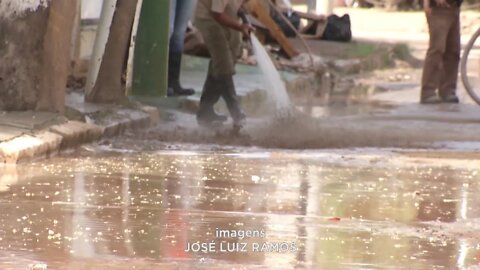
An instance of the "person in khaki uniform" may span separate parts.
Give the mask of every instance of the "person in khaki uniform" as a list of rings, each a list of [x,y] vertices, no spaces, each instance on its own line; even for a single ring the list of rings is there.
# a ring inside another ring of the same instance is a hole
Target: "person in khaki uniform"
[[[247,35],[253,30],[252,26],[248,24],[241,24],[238,13],[244,1],[245,0],[198,0],[195,18],[195,24],[202,35],[211,56],[206,80],[203,89],[199,109],[197,113],[197,120],[200,125],[209,125],[226,121],[227,117],[216,114],[213,107],[221,97],[225,100],[226,104],[235,126],[241,126],[245,120],[245,115],[242,111],[236,93],[233,77],[235,73],[235,63],[241,52],[242,34]]]
[[[421,92],[420,102],[423,104],[452,103],[458,103],[459,99],[456,95],[456,91],[458,75],[458,69],[461,49],[460,36],[460,7],[463,0],[424,0],[424,7],[428,23],[430,39],[423,70]],[[435,91],[438,90],[438,95]]]

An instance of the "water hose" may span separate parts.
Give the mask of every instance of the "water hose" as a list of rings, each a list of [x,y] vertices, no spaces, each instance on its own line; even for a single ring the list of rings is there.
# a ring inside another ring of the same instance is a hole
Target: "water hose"
[[[238,15],[244,24],[252,25],[252,24],[247,15],[245,9],[241,8],[238,13]]]
[[[313,53],[311,49],[308,45],[306,41],[298,31],[292,24],[279,8],[272,2],[270,1],[268,1],[269,5],[274,9],[287,24],[295,33],[300,39],[301,42],[305,48],[309,56],[311,63],[313,69],[315,64],[314,60]]]

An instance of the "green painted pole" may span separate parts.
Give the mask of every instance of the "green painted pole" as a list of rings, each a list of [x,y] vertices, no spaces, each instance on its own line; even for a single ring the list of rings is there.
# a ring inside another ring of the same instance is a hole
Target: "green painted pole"
[[[136,96],[148,96],[165,97],[167,93],[168,63],[169,29],[169,0],[143,0],[142,9],[140,15],[139,24],[136,39],[133,68],[132,94]]]

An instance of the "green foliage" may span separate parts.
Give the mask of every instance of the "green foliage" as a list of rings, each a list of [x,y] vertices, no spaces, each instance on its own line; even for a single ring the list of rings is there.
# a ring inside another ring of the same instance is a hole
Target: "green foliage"
[[[396,44],[393,48],[393,53],[395,58],[402,60],[407,61],[412,57],[410,51],[410,50],[407,44]]]
[[[367,57],[377,52],[378,48],[375,44],[367,43],[359,43],[354,46],[352,46],[348,53],[348,57],[351,58],[362,58]]]

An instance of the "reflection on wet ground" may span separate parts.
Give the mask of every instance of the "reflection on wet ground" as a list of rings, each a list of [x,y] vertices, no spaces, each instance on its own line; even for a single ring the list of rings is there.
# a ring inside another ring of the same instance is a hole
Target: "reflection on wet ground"
[[[329,160],[329,150],[313,152],[250,149],[235,149],[212,147],[197,148],[187,145],[172,147],[148,147],[151,151],[140,151],[132,145],[129,151],[102,150],[98,147],[87,152],[14,168],[0,169],[0,269],[26,269],[30,263],[47,263],[50,269],[175,269],[401,269],[448,269],[465,268],[480,264],[480,241],[479,176],[476,169],[453,169],[448,166],[432,166],[427,164],[379,165],[373,162],[354,162],[355,157],[342,156],[338,161]]]

